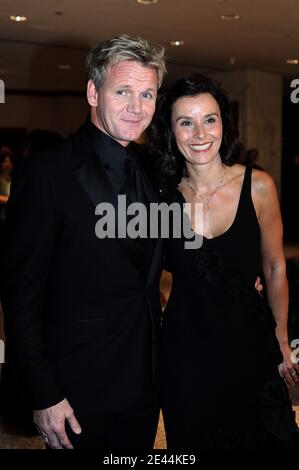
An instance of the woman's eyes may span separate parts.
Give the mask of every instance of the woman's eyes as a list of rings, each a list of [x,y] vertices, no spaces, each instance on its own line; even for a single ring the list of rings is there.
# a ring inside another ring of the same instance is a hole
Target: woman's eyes
[[[209,124],[217,122],[215,121],[217,120],[213,117],[211,117],[207,119],[206,118],[205,123]]]
[[[192,122],[187,120],[184,120],[183,122],[182,120],[180,125],[184,127],[191,126],[192,124]]]
[[[192,121],[188,120],[184,120],[179,124],[183,127],[187,127],[192,126],[195,124]],[[204,124],[213,124],[217,121],[216,120],[214,117],[210,117],[205,120],[204,119]]]

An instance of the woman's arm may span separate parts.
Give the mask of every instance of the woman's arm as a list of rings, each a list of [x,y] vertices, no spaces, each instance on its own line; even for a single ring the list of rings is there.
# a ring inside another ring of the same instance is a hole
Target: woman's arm
[[[0,195],[0,204],[6,204],[8,200],[8,196],[6,195]]]
[[[286,264],[283,249],[283,229],[279,201],[274,181],[267,173],[254,170],[252,180],[252,192],[253,200],[256,210],[261,231],[261,248],[263,268],[265,279],[269,303],[273,313],[276,323],[276,328],[275,332],[283,358],[283,362],[279,367],[280,372],[284,377],[288,385],[293,385],[298,381],[298,377],[295,373],[299,374],[299,365],[292,364],[291,357],[291,351],[289,344],[287,327],[288,321],[288,286],[286,274]]]

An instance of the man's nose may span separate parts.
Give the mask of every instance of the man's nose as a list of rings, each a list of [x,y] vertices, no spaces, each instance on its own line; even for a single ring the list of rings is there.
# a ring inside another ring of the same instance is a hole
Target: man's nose
[[[130,100],[128,106],[128,111],[136,114],[141,112],[142,108],[142,106],[141,97],[139,96],[132,95],[130,98]]]

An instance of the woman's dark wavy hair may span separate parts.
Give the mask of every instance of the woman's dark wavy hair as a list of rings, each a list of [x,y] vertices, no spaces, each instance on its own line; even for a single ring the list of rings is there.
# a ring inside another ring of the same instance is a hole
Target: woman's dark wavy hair
[[[230,102],[220,83],[208,77],[198,74],[190,74],[178,80],[165,94],[158,98],[156,110],[148,135],[151,151],[156,159],[156,167],[158,179],[160,183],[160,187],[168,186],[172,183],[176,186],[186,171],[185,161],[176,144],[175,137],[171,127],[171,118],[172,106],[179,98],[189,96],[195,96],[206,93],[211,94],[217,102],[220,109],[223,126],[223,136],[220,148],[221,159],[226,165],[231,166],[236,162],[238,150],[238,133],[234,127],[232,119]]]

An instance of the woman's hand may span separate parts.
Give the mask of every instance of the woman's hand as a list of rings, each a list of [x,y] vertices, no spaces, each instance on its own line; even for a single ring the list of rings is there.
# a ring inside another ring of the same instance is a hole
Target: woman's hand
[[[299,380],[299,364],[293,363],[292,360],[291,355],[292,357],[292,352],[291,348],[287,345],[288,346],[284,346],[281,350],[283,357],[283,361],[278,367],[279,373],[280,375],[284,380],[288,388],[295,386],[295,385]]]
[[[261,282],[261,279],[258,275],[255,282],[255,288],[260,295],[262,295],[263,286]]]

